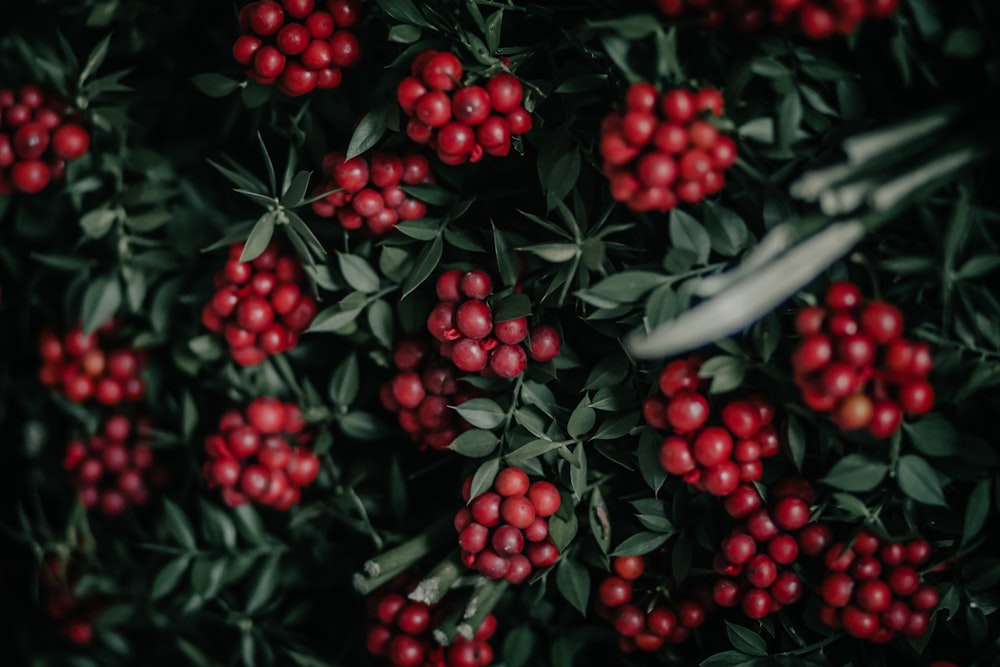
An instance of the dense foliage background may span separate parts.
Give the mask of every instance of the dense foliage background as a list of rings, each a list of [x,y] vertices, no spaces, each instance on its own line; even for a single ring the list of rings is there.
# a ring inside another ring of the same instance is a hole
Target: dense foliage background
[[[1000,408],[1000,305],[993,282],[999,265],[995,107],[1000,97],[1000,13],[990,1],[903,0],[892,18],[866,21],[849,37],[809,40],[791,23],[748,32],[704,28],[694,16],[668,17],[653,2],[365,1],[356,32],[364,55],[339,87],[293,98],[246,79],[230,52],[240,30],[232,3],[40,0],[0,5],[0,89],[35,83],[62,95],[91,133],[90,150],[41,194],[0,196],[0,602],[9,618],[0,631],[0,663],[16,665],[378,665],[365,649],[366,590],[378,582],[369,564],[388,552],[418,580],[443,562],[457,587],[448,597],[457,616],[471,596],[481,615],[496,606],[495,665],[853,665],[997,664],[1000,484],[995,418]],[[707,395],[763,393],[776,405],[781,453],[766,461],[760,492],[798,471],[817,489],[812,516],[846,534],[863,524],[886,539],[927,538],[934,552],[925,570],[941,600],[927,635],[875,645],[830,629],[818,619],[818,563],[796,563],[807,588],[803,601],[756,622],[735,609],[716,609],[689,640],[651,652],[619,653],[614,630],[593,609],[613,557],[647,554],[664,575],[661,592],[679,601],[693,585],[714,582],[713,557],[733,523],[722,502],[663,471],[657,456],[664,434],[642,416],[666,359],[696,349]],[[411,151],[395,92],[417,53],[430,48],[455,52],[471,77],[510,69],[523,83],[534,126],[507,156],[447,167],[428,152],[436,183],[410,190],[429,205],[428,215],[377,237],[315,214],[307,199],[325,188],[323,157],[330,152]],[[392,345],[404,337],[425,338],[440,273],[477,268],[493,274],[495,312],[557,327],[562,354],[513,380],[470,378],[489,400],[462,414],[475,427],[444,452],[418,448],[379,399],[380,386],[394,376]],[[897,305],[906,318],[906,337],[932,345],[935,408],[885,440],[843,430],[805,406],[793,381],[794,313],[844,278]],[[111,517],[83,509],[63,461],[69,440],[97,432],[110,410],[92,402],[75,403],[39,382],[41,330],[95,329],[114,317],[120,342],[147,352],[146,396],[122,411],[151,419],[155,455],[168,471],[146,506]],[[714,86],[726,97],[720,129],[735,138],[739,156],[721,193],[667,212],[637,213],[613,200],[601,165],[602,122],[638,80],[668,88]],[[298,251],[320,310],[294,349],[251,367],[239,366],[200,318],[230,243],[250,238],[259,252],[273,229],[274,239]],[[225,410],[271,395],[301,405],[322,470],[291,511],[228,505],[204,481],[205,441]],[[468,474],[484,489],[503,462],[558,484],[563,504],[549,525],[562,559],[528,584],[498,587],[458,568],[452,522]],[[71,568],[73,595],[95,609],[93,642],[78,646],[51,619],[44,563]],[[840,247],[821,236],[845,230],[859,220],[864,234]],[[791,247],[810,236],[821,239],[797,254]],[[455,614],[442,628],[454,637]]]

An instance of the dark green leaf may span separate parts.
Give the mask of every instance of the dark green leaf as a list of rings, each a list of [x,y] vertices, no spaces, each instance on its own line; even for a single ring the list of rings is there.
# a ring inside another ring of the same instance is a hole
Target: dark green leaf
[[[277,588],[281,572],[279,568],[281,553],[279,552],[267,559],[257,572],[254,578],[250,594],[248,598],[245,610],[247,614],[252,614],[262,608],[270,599]]]
[[[991,501],[990,492],[991,480],[985,479],[978,481],[970,494],[965,510],[962,535],[962,545],[966,544],[979,533],[990,513]]]
[[[670,214],[669,227],[669,235],[673,247],[690,253],[697,258],[697,262],[703,264],[707,262],[711,249],[711,243],[708,233],[702,225],[690,215],[678,209],[673,209]]]
[[[587,611],[590,588],[590,578],[586,567],[574,560],[563,559],[556,572],[556,584],[564,598],[576,609],[582,614],[586,615]]]
[[[391,348],[393,344],[394,336],[394,315],[391,307],[384,299],[378,299],[372,303],[368,310],[367,314],[369,326],[373,334],[384,347]]]
[[[280,200],[281,205],[290,209],[300,206],[304,200],[311,177],[312,173],[308,171],[300,171],[294,177],[281,197]]]
[[[888,465],[860,454],[851,454],[839,460],[821,481],[830,486],[850,491],[867,491],[876,487],[884,477],[888,470]]]
[[[380,284],[378,275],[365,259],[356,255],[341,252],[338,256],[338,264],[345,281],[354,289],[367,294],[378,291]]]
[[[334,372],[331,379],[329,392],[330,398],[335,405],[339,407],[350,406],[357,397],[360,387],[360,374],[358,361],[356,355],[350,353]]]
[[[431,275],[440,261],[443,251],[443,240],[441,236],[437,236],[431,243],[425,245],[418,257],[411,272],[404,283],[402,297],[406,297]]]
[[[353,133],[348,146],[346,158],[349,160],[363,153],[371,148],[382,138],[386,130],[391,106],[385,105],[369,111],[358,124]]]
[[[506,417],[505,411],[493,400],[486,398],[474,398],[463,403],[455,408],[460,416],[473,426],[483,429],[492,429],[502,424]]]
[[[643,431],[639,441],[638,450],[638,459],[639,469],[646,484],[652,489],[657,494],[667,478],[667,473],[659,462],[659,453],[662,441],[662,437],[650,427]]]
[[[166,527],[171,533],[176,541],[182,546],[190,550],[194,550],[196,546],[193,530],[186,516],[180,508],[172,501],[165,498],[163,502],[164,518]]]
[[[944,457],[957,455],[959,451],[959,436],[954,426],[940,414],[934,413],[922,417],[917,423],[904,423],[904,428],[915,448],[922,453],[928,456]]]
[[[580,402],[571,414],[567,426],[567,431],[571,437],[579,440],[587,433],[591,430],[596,422],[596,412],[588,405],[590,401],[589,396],[584,396]]]
[[[267,248],[271,241],[273,235],[275,222],[273,214],[269,213],[262,216],[253,227],[245,244],[239,260],[241,262],[249,262],[257,258]]]
[[[190,555],[182,555],[168,562],[157,574],[153,582],[150,597],[155,600],[168,594],[175,588],[186,571],[191,559]]]
[[[204,73],[191,78],[192,83],[204,94],[214,98],[219,98],[224,97],[230,94],[240,87],[240,83],[222,75],[214,73]]]
[[[123,297],[120,281],[116,275],[110,274],[93,279],[84,294],[82,306],[82,312],[83,328],[85,333],[92,333],[116,314],[122,303]]]
[[[529,297],[523,293],[515,292],[502,298],[499,302],[494,305],[493,314],[493,321],[496,323],[504,322],[519,318],[531,316],[531,302]]]
[[[790,415],[788,419],[787,434],[787,445],[789,456],[797,470],[801,471],[805,455],[806,445],[806,440],[803,426],[801,420],[794,416]]]
[[[947,505],[941,485],[941,481],[935,469],[921,457],[913,455],[901,456],[898,462],[897,475],[898,482],[901,490],[913,499],[923,503],[943,506]]]
[[[385,437],[392,434],[391,430],[379,419],[370,413],[355,409],[339,418],[338,423],[345,435],[361,440],[373,440]]]
[[[363,309],[363,307],[357,307],[344,309],[339,306],[334,306],[320,312],[315,318],[313,322],[307,331],[308,333],[323,332],[335,332],[354,322]]]
[[[762,656],[767,655],[766,643],[760,635],[746,627],[734,624],[727,621],[726,626],[728,638],[733,647],[742,653],[755,656]]]
[[[519,263],[517,255],[505,234],[492,224],[495,253],[499,272],[503,284],[507,286],[512,286],[516,284],[518,280],[520,271]]]
[[[450,449],[464,456],[475,458],[483,457],[488,455],[496,449],[498,442],[497,436],[489,431],[481,429],[473,429],[460,434],[449,446]]]
[[[476,470],[473,476],[472,484],[470,488],[470,498],[475,498],[488,490],[492,485],[499,471],[501,462],[500,458],[494,458],[482,463]]]
[[[618,545],[610,555],[613,556],[622,556],[643,555],[653,551],[666,542],[671,533],[651,532],[647,531],[635,534],[628,538]]]

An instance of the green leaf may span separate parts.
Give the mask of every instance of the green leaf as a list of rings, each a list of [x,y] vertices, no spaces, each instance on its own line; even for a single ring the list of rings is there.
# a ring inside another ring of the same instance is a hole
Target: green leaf
[[[186,571],[191,559],[190,555],[185,554],[174,559],[167,563],[157,574],[153,582],[150,595],[153,600],[158,599],[170,593],[175,588]]]
[[[366,294],[378,291],[380,284],[378,275],[365,259],[356,255],[341,252],[338,256],[338,265],[345,280],[352,288]]]
[[[921,457],[914,455],[906,455],[899,458],[897,472],[897,479],[901,490],[913,499],[926,504],[943,506],[947,505],[941,485],[941,481],[935,469]]]
[[[572,260],[578,256],[580,252],[579,248],[576,244],[570,243],[543,243],[521,248],[522,250],[533,254],[548,262],[555,263],[564,263]]]
[[[730,209],[706,200],[704,204],[708,213],[705,223],[705,228],[709,235],[712,249],[721,255],[731,257],[738,255],[750,240],[750,235],[746,225],[742,218]]]
[[[761,664],[772,664],[767,662],[754,659],[745,654],[738,651],[724,651],[726,652],[717,653],[706,659],[700,663],[700,667],[754,667]]]
[[[223,546],[228,549],[233,549],[236,545],[237,538],[235,525],[230,517],[214,506],[203,502],[201,505],[202,531],[208,543],[217,546]]]
[[[860,454],[851,454],[839,460],[820,481],[830,486],[849,491],[866,491],[876,488],[888,471],[888,465]]]
[[[504,297],[495,304],[493,310],[493,320],[495,323],[504,322],[519,318],[531,316],[531,302],[529,297],[522,293],[514,292]]]
[[[354,322],[363,309],[363,307],[357,307],[345,309],[338,305],[324,310],[317,315],[307,331],[308,333],[323,332],[335,332]]]
[[[505,457],[508,464],[521,464],[548,452],[562,448],[566,446],[566,442],[555,441],[539,438],[528,442],[515,449]]]
[[[662,274],[645,271],[626,271],[614,274],[585,291],[586,294],[617,303],[632,303],[640,300],[643,295],[653,289],[665,284],[670,280],[668,276]]]
[[[990,495],[991,479],[984,479],[977,482],[970,495],[965,510],[962,535],[962,545],[966,544],[979,533],[989,516],[991,503]]]
[[[623,355],[616,353],[605,356],[594,366],[582,388],[584,391],[619,385],[628,375],[631,364]]]
[[[673,209],[670,214],[669,227],[669,234],[671,242],[674,248],[689,252],[696,257],[698,263],[703,264],[707,262],[711,251],[711,241],[708,233],[702,225],[690,215],[678,209]]]
[[[516,253],[504,233],[498,229],[495,225],[491,225],[492,227],[496,259],[499,272],[503,284],[509,287],[515,285],[518,281],[520,270],[518,258]]]
[[[368,112],[358,124],[353,133],[348,146],[346,159],[349,160],[363,153],[373,147],[382,137],[386,132],[389,114],[392,107],[388,105],[384,105]]]
[[[667,533],[644,531],[631,536],[618,545],[609,556],[624,556],[643,555],[653,551],[666,542],[671,533]]]
[[[713,394],[729,392],[742,386],[747,367],[746,359],[725,355],[720,355],[706,360],[699,369],[698,376],[704,378],[712,378],[709,392]]]
[[[904,429],[916,449],[927,456],[941,457],[956,456],[959,452],[959,436],[954,426],[940,414],[934,413],[922,417],[917,423],[904,423]]]
[[[94,48],[89,55],[87,61],[82,69],[78,80],[81,85],[89,79],[101,66],[105,62],[109,49],[111,38],[111,34],[107,34]]]
[[[350,406],[357,397],[360,387],[360,374],[358,361],[355,354],[349,354],[334,372],[331,378],[329,393],[330,398],[335,405],[339,407]]]
[[[194,534],[190,524],[186,516],[180,508],[171,500],[164,498],[163,503],[165,525],[178,543],[182,546],[192,551],[196,548],[196,544]]]
[[[241,86],[240,82],[231,79],[222,75],[215,73],[204,73],[192,77],[191,81],[201,92],[210,97],[217,98],[225,97],[233,92]]]
[[[498,437],[490,431],[479,429],[472,429],[461,434],[449,445],[449,449],[465,456],[473,458],[485,457],[494,451],[498,444]]]
[[[265,561],[253,579],[252,589],[247,601],[245,610],[247,614],[252,614],[263,607],[273,595],[277,587],[281,572],[279,565],[282,553],[278,552]]]
[[[419,40],[422,34],[420,29],[411,25],[394,25],[389,32],[389,41],[405,44],[411,44]]]
[[[435,27],[424,16],[417,5],[411,0],[378,0],[378,4],[387,15],[401,22],[427,28],[431,28]]]
[[[391,349],[393,345],[394,335],[394,316],[391,306],[384,299],[378,299],[372,303],[368,310],[367,316],[370,329],[377,340],[385,347]]]
[[[270,243],[273,235],[275,223],[275,219],[273,214],[267,213],[260,218],[252,229],[246,241],[239,260],[241,262],[248,262],[252,261],[262,254]]]
[[[563,559],[556,572],[556,583],[560,592],[567,601],[582,614],[586,615],[590,590],[590,578],[586,567],[574,560]]]
[[[374,440],[388,436],[393,433],[382,421],[370,413],[359,410],[352,410],[338,419],[339,426],[345,435],[361,440]]]
[[[120,209],[110,209],[103,207],[89,212],[82,216],[80,222],[81,227],[89,238],[95,239],[100,238],[109,232],[119,216]]]
[[[113,274],[108,274],[94,279],[87,288],[84,294],[82,306],[82,320],[84,333],[92,333],[116,314],[121,306],[123,299],[121,284],[117,276]]]
[[[755,656],[767,656],[766,643],[760,635],[746,627],[734,624],[727,621],[726,624],[727,634],[730,642],[733,647],[742,653]]]
[[[803,426],[801,420],[792,415],[789,415],[787,429],[787,446],[789,456],[797,470],[801,471],[805,455],[806,445],[806,440]]]
[[[596,412],[589,406],[590,396],[586,394],[571,414],[567,426],[567,431],[571,437],[578,440],[591,430],[596,422]]]
[[[286,208],[290,209],[300,206],[304,201],[312,173],[308,171],[300,171],[295,175],[280,199],[280,204]]]
[[[193,590],[206,600],[215,596],[220,589],[227,569],[227,561],[223,559],[211,560],[207,558],[200,558],[195,561],[191,571],[191,582]]]
[[[430,243],[425,245],[418,257],[411,272],[402,286],[402,294],[404,298],[408,295],[427,279],[439,264],[443,251],[443,238],[439,235]]]
[[[956,273],[956,278],[960,280],[970,280],[982,277],[1000,268],[1000,256],[992,255],[989,256],[981,255],[968,260]]]
[[[486,398],[474,398],[463,403],[455,408],[456,412],[466,421],[477,428],[486,429],[492,429],[501,425],[506,417],[505,411],[493,400]]]
[[[405,184],[400,186],[402,190],[411,196],[432,206],[445,207],[450,205],[454,199],[454,195],[450,192],[439,185],[429,184],[421,184],[407,185]]]
[[[529,625],[518,625],[510,631],[504,641],[502,653],[506,667],[526,667],[534,652],[535,642],[535,636]]]
[[[479,465],[474,474],[470,491],[470,498],[475,498],[484,493],[491,487],[500,469],[501,461],[499,457],[486,461]]]
[[[667,479],[667,473],[659,462],[659,453],[663,439],[654,429],[648,428],[643,431],[638,443],[638,463],[640,472],[645,482],[657,494]]]

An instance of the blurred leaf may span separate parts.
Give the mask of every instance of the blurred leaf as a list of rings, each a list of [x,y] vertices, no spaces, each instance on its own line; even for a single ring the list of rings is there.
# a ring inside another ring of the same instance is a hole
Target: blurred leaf
[[[897,475],[900,489],[913,499],[926,504],[946,506],[940,478],[934,468],[921,457],[913,455],[901,456],[898,462]]]
[[[887,465],[860,454],[851,454],[838,461],[820,481],[833,487],[851,491],[867,491],[873,489],[881,482],[888,470]]]
[[[582,614],[587,614],[590,585],[590,578],[587,569],[575,560],[563,559],[557,569],[556,574],[556,584],[563,597],[576,609]]]

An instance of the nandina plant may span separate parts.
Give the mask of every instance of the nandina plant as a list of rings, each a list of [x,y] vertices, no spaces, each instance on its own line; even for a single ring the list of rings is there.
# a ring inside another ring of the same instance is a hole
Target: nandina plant
[[[924,0],[621,0],[545,3],[384,0],[174,1],[168,9],[138,0],[52,0],[0,8],[0,522],[0,604],[15,623],[0,624],[0,663],[16,665],[172,665],[472,667],[990,665],[1000,660],[998,520],[1000,339],[996,104],[1000,102],[999,15],[989,0],[942,4]]]

